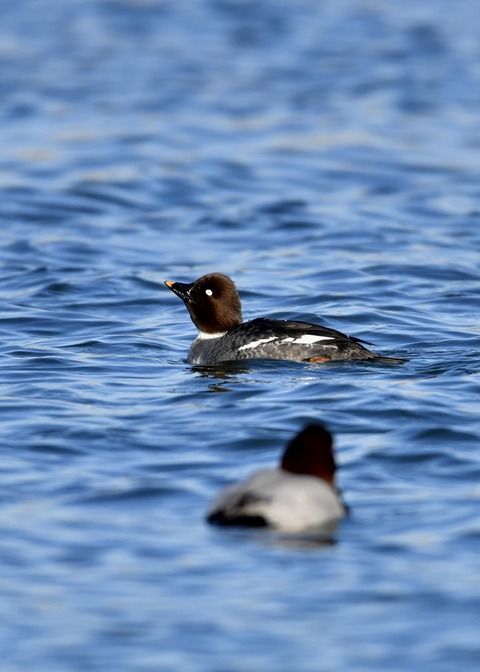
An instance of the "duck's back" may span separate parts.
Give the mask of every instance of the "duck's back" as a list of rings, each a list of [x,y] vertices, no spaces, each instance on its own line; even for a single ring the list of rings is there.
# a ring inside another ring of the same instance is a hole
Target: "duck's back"
[[[337,492],[327,483],[313,476],[297,475],[275,469],[269,469],[258,472],[245,481],[228,487],[220,493],[211,506],[208,517],[211,522],[227,525],[247,525],[256,526],[265,525],[287,532],[297,532],[310,528],[321,527],[337,520],[345,515],[345,509]]]

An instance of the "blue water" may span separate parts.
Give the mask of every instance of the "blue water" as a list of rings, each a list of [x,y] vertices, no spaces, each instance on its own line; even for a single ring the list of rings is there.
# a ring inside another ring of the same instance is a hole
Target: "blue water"
[[[0,463],[0,652],[2,672],[168,671],[211,672],[477,671],[480,664],[480,423],[480,269],[480,26],[477,2],[436,0],[391,2],[279,0],[198,0],[194,2],[114,0],[2,0],[0,35],[0,189],[1,458]],[[376,352],[409,358],[405,366],[389,367],[359,362],[320,366],[270,362],[199,370],[185,362],[195,330],[182,303],[163,286],[163,279],[190,281],[211,270],[229,273],[240,289],[246,319],[261,315],[317,321],[375,343]],[[261,531],[219,530],[203,523],[207,504],[219,488],[277,460],[282,447],[304,421],[323,419],[335,434],[341,488],[352,512],[327,546],[289,541]]]

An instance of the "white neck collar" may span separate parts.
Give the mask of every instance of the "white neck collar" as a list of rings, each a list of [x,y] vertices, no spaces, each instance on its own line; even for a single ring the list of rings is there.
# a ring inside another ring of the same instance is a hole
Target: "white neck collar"
[[[225,335],[226,332],[210,333],[203,332],[199,330],[197,337],[197,340],[205,340],[216,339],[221,337]]]

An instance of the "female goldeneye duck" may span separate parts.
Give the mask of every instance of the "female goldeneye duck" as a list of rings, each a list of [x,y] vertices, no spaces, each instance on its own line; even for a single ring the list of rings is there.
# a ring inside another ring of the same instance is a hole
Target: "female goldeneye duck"
[[[315,363],[337,360],[366,360],[394,364],[404,362],[404,359],[380,356],[363,346],[366,342],[326,327],[305,322],[264,318],[257,318],[248,322],[242,322],[241,303],[235,284],[228,276],[220,273],[208,274],[189,284],[165,281],[166,286],[183,300],[195,325],[199,331],[189,350],[188,362],[199,365],[211,365],[230,360],[269,359],[304,361]]]
[[[322,425],[312,424],[304,428],[287,446],[278,469],[267,469],[256,472],[245,481],[229,486],[220,492],[213,501],[207,515],[208,523],[222,525],[256,527],[271,527],[278,531],[288,533],[302,533],[310,530],[323,528],[328,530],[347,514],[347,509],[335,484],[335,465],[332,436]]]

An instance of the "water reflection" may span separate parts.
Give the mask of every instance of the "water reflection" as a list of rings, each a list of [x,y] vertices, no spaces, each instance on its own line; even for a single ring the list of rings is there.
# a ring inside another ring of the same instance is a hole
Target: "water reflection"
[[[244,376],[252,371],[252,367],[237,361],[223,363],[213,366],[193,366],[191,367],[198,378],[216,379],[223,382],[211,383],[208,387],[208,391],[212,393],[219,393],[232,392],[233,390],[225,385],[229,382],[239,381],[240,376]]]
[[[280,548],[300,550],[315,550],[331,548],[339,543],[335,535],[339,527],[339,523],[337,522],[304,532],[292,534],[284,533],[280,533],[268,528],[248,528],[250,527],[239,528],[227,527],[217,528],[219,534],[224,535],[226,539],[232,542],[246,541],[270,548]]]

